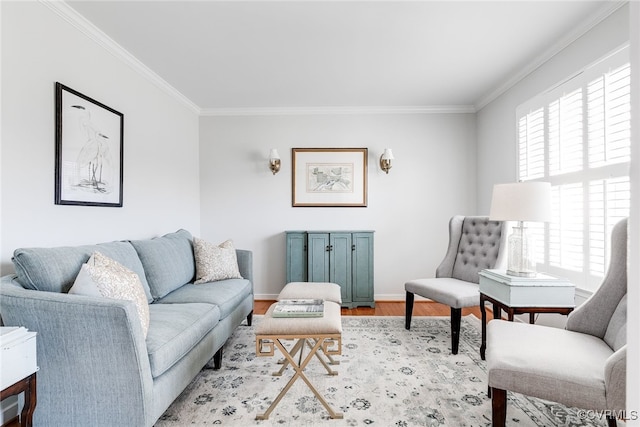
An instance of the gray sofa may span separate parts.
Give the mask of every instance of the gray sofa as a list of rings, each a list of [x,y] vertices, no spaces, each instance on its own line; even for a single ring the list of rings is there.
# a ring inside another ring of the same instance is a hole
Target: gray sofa
[[[17,274],[3,277],[0,283],[0,315],[5,326],[23,326],[37,333],[37,359],[39,370],[37,380],[37,405],[34,417],[34,425],[51,426],[152,426],[205,365],[213,358],[215,368],[220,366],[223,346],[234,330],[246,318],[250,326],[253,309],[252,252],[236,250],[241,279],[230,279],[194,285],[195,265],[191,234],[184,229],[155,239],[113,242],[94,245],[71,247],[16,249],[13,260]],[[129,301],[67,294],[81,267],[94,251],[98,251],[139,274],[149,304],[150,324],[146,339],[133,302]]]

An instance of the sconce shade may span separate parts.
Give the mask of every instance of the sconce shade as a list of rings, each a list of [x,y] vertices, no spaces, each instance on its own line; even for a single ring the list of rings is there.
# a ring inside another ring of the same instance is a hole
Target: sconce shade
[[[391,149],[387,148],[385,148],[383,153],[380,158],[380,167],[387,175],[392,166],[390,161],[395,158],[394,157]]]
[[[277,149],[273,148],[271,150],[270,148],[269,159],[269,168],[271,171],[273,175],[274,175],[280,171],[281,165],[280,157],[278,152]]]
[[[490,211],[490,219],[498,221],[522,221],[547,222],[551,220],[551,184],[548,182],[517,182],[519,183],[496,184],[493,189],[492,199]]]

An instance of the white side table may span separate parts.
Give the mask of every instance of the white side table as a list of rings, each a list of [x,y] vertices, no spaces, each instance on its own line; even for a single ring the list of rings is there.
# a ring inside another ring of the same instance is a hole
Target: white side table
[[[37,401],[36,392],[36,373],[38,369],[36,361],[36,332],[29,332],[25,327],[0,327],[0,358],[2,362],[0,369],[0,400],[24,392],[24,405],[20,415],[21,426],[31,426]]]
[[[533,325],[536,313],[555,313],[567,315],[575,308],[575,286],[566,279],[540,273],[536,277],[530,278],[519,277],[507,275],[505,270],[483,270],[479,272],[480,306],[482,317],[482,342],[480,350],[481,358],[485,360],[486,342],[486,310],[485,305],[488,301],[493,304],[494,318],[500,318],[502,309],[506,311],[509,321],[513,321],[515,314],[529,314],[529,322]]]

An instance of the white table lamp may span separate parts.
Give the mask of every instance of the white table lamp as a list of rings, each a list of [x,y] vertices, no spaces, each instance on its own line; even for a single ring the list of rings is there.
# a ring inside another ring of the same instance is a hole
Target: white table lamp
[[[498,184],[494,185],[489,219],[499,221],[517,221],[518,225],[513,227],[513,231],[508,240],[508,265],[507,274],[520,277],[536,277],[536,264],[534,254],[534,243],[524,224],[525,221],[536,222],[548,222],[551,218],[551,185],[547,182],[517,182],[519,183]]]

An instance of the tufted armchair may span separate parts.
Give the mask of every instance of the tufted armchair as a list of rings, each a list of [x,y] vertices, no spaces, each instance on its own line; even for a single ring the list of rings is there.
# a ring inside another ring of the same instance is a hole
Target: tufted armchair
[[[444,259],[437,269],[435,278],[414,279],[405,283],[406,301],[405,328],[410,329],[415,294],[451,307],[451,324],[452,354],[457,354],[458,348],[462,308],[475,306],[479,306],[479,279],[478,272],[484,269],[504,268],[506,241],[506,235],[503,231],[503,223],[491,220],[483,216],[454,216],[449,223],[449,245]]]
[[[627,266],[627,220],[621,220],[612,230],[610,265],[601,285],[592,296],[569,315],[565,329],[498,320],[489,321],[487,328],[487,355],[488,381],[492,396],[492,415],[494,427],[504,427],[507,407],[507,390],[563,404],[567,406],[597,411],[606,416],[609,427],[617,425],[615,417],[625,415],[626,383]]]

